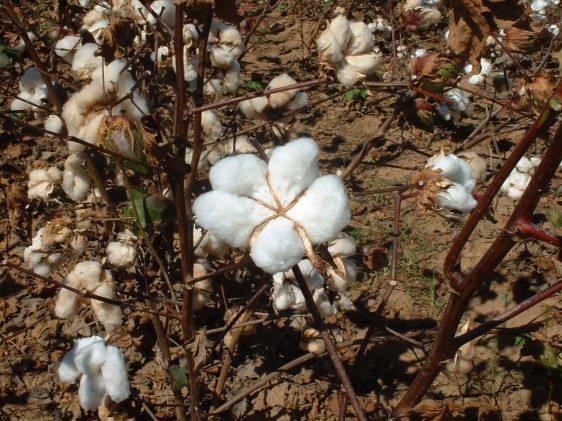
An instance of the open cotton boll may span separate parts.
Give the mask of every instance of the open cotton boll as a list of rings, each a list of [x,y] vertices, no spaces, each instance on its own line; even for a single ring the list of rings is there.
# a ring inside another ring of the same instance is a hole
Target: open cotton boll
[[[470,192],[474,189],[476,182],[472,168],[465,160],[459,159],[455,154],[444,155],[443,154],[430,158],[426,167],[435,170],[441,170],[440,174],[442,177],[462,185]]]
[[[193,309],[198,310],[202,309],[210,300],[211,295],[213,292],[213,283],[212,279],[206,279],[198,282],[194,285],[193,304]],[[199,262],[194,265],[201,265]],[[194,267],[194,271],[196,270]],[[206,275],[206,269],[205,272]]]
[[[112,265],[119,268],[128,268],[133,267],[137,256],[137,252],[135,246],[122,241],[109,242],[106,248],[108,262]]]
[[[221,48],[213,48],[210,52],[209,57],[212,65],[217,68],[223,70],[227,70],[231,66],[234,61],[234,57],[233,57],[232,53]]]
[[[151,3],[151,7],[156,14],[172,29],[175,27],[175,3],[171,0],[156,0]],[[156,18],[150,13],[146,10],[147,19],[150,24],[155,25],[156,23]]]
[[[99,68],[103,65],[103,57],[99,56],[94,56],[98,48],[98,45],[94,43],[88,43],[81,46],[76,52],[72,60],[72,71],[76,72],[80,70],[85,70],[92,71]]]
[[[38,70],[34,67],[29,67],[24,73],[20,79],[19,84],[19,88],[21,92],[31,93],[38,87],[44,85],[44,82]]]
[[[358,266],[354,262],[349,259],[336,258],[336,263],[338,264],[339,272],[330,266],[327,270],[327,283],[330,288],[341,293],[346,291],[351,283],[355,282],[358,271]]]
[[[210,110],[201,113],[201,123],[203,131],[204,137],[209,141],[217,139],[221,136],[223,131],[223,127],[217,115],[214,111]]]
[[[293,222],[283,217],[278,217],[267,223],[257,235],[252,245],[250,254],[255,264],[266,272],[271,273],[286,271],[301,260],[305,252],[305,248],[300,237],[296,231]]]
[[[29,175],[29,180],[27,185],[28,189],[28,198],[40,198],[44,200],[48,200],[54,191],[56,186],[61,184],[62,180],[62,173],[57,167],[52,167],[47,170],[43,169],[36,169],[31,171]]]
[[[64,59],[67,63],[71,64],[73,58],[74,52],[80,43],[81,41],[81,37],[76,35],[66,35],[66,36],[57,41],[55,45],[55,54],[60,57]]]
[[[72,272],[71,272],[85,289],[92,291],[98,287],[101,283],[102,271],[101,263],[96,261],[84,261],[76,264]]]
[[[305,106],[308,102],[308,97],[306,93],[301,91],[295,95],[295,96],[285,107],[287,110],[292,111]]]
[[[71,200],[78,201],[83,200],[86,196],[90,188],[91,181],[88,170],[82,167],[85,161],[81,151],[70,155],[65,162],[63,177],[62,187],[64,191]]]
[[[354,238],[344,232],[340,232],[338,236],[333,240],[328,243],[328,251],[332,257],[339,257],[344,258],[349,257],[354,255],[356,251],[356,242]]]
[[[269,105],[268,99],[265,97],[257,97],[249,100],[243,101],[239,103],[238,107],[246,117],[251,120],[264,120],[268,119],[263,114],[266,109]]]
[[[337,302],[331,302],[324,289],[318,289],[313,292],[313,298],[318,309],[320,313],[323,317],[329,317],[337,314]]]
[[[317,161],[318,147],[315,141],[309,138],[300,138],[273,150],[268,166],[270,186],[282,205],[286,205],[290,203],[303,191],[311,185],[318,175],[318,165]]]
[[[70,319],[76,315],[82,303],[82,298],[77,294],[65,288],[61,288],[58,294],[54,310],[57,317],[65,319]],[[82,289],[81,281],[71,272],[63,279],[63,284],[76,289]]]
[[[273,94],[269,96],[269,103],[272,108],[281,108],[288,104],[295,96],[299,90],[293,89]],[[285,72],[271,80],[267,88],[268,89],[275,89],[296,84],[297,82]]]
[[[64,124],[60,117],[56,115],[52,114],[47,117],[44,122],[44,127],[47,131],[59,134],[62,134],[64,126]],[[45,133],[49,137],[53,137],[53,135],[49,133]]]
[[[467,107],[469,103],[469,98],[464,92],[457,88],[454,88],[444,93],[445,97],[455,102],[455,104],[449,105],[449,108],[456,111],[462,112],[466,111]]]
[[[251,198],[265,202],[271,205],[275,204],[268,187],[267,180],[267,174],[268,168],[266,163],[255,155],[248,154],[244,154],[225,158],[217,162],[210,170],[209,179],[214,190],[217,190]],[[245,176],[240,177],[241,173]]]
[[[109,333],[113,332],[122,325],[123,312],[119,306],[94,299],[91,299],[91,305],[92,309],[99,321],[104,327],[107,332]],[[113,299],[116,297],[115,290],[115,283],[109,271],[105,270],[102,283],[91,292],[104,298]]]
[[[366,53],[368,54],[356,55],[349,55],[345,57],[345,60],[353,71],[361,75],[363,78],[370,75],[374,73],[380,64],[381,58],[378,54],[372,53]],[[340,81],[342,84],[344,83]]]
[[[535,166],[531,161],[530,159],[524,156],[523,155],[516,165],[516,169],[521,172],[533,175],[535,167]]]
[[[342,182],[336,175],[326,175],[316,179],[301,198],[292,208],[287,211],[287,215],[303,227],[308,237],[313,244],[317,244],[332,240],[336,238],[341,230],[347,225],[351,217],[347,195]]]
[[[485,160],[473,151],[463,151],[458,153],[457,152],[457,156],[467,162],[471,166],[474,177],[476,181],[484,181],[486,177],[487,173],[487,165]]]
[[[256,226],[266,219],[274,214],[274,212],[258,204],[254,200],[219,191],[211,191],[200,196],[196,199],[193,206],[197,221],[203,228],[208,229],[218,238],[223,240],[234,247],[248,248],[250,237]]]
[[[344,59],[342,40],[328,28],[323,31],[316,40],[317,47],[319,54],[319,60],[321,64],[336,65]]]
[[[349,41],[345,48],[344,54],[345,56],[354,55],[359,55],[371,52],[374,46],[374,37],[366,24],[361,21],[349,22],[351,34]]]
[[[345,60],[342,60],[338,66],[335,70],[335,74],[338,81],[340,83],[346,87],[351,87],[355,85],[358,81],[362,80],[365,76],[364,74],[357,72],[357,70]]]
[[[283,311],[288,309],[295,304],[295,295],[291,283],[282,283],[280,284],[274,284],[272,295],[272,299],[274,307],[277,311]]]
[[[106,392],[114,402],[120,402],[126,399],[130,396],[130,385],[127,376],[127,369],[124,357],[121,351],[115,346],[108,345],[106,346],[104,363],[101,366],[101,372]]]
[[[225,71],[224,84],[224,89],[226,92],[233,93],[237,91],[240,86],[241,81],[240,72],[240,66],[238,62],[234,61],[230,67]]]
[[[229,245],[225,242],[217,238],[209,231],[207,231],[201,242],[200,239],[203,234],[202,230],[195,228],[194,231],[194,243],[198,245],[195,251],[195,255],[199,257],[205,257],[206,253],[209,253],[219,258],[219,259],[223,259],[229,251]]]
[[[222,24],[223,25],[218,26],[218,39],[220,47],[225,50],[230,52],[236,60],[245,50],[245,46],[240,33],[234,26]]]
[[[447,209],[456,210],[464,214],[467,214],[476,206],[477,202],[467,190],[459,183],[454,183],[446,189],[437,193],[434,198],[436,206]]]

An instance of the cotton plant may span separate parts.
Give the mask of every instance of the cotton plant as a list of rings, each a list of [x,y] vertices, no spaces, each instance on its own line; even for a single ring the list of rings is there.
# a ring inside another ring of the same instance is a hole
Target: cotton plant
[[[196,199],[193,207],[199,225],[233,247],[250,250],[250,254],[256,265],[271,274],[286,271],[299,262],[305,254],[313,256],[312,246],[335,239],[350,220],[348,198],[341,180],[335,175],[319,176],[317,159],[318,147],[312,139],[300,138],[283,146],[275,148],[268,164],[253,154],[245,154],[224,158],[211,168],[209,177],[213,190],[203,194]]]
[[[60,251],[63,248],[69,248],[79,253],[83,252],[87,246],[87,241],[83,234],[77,229],[73,228],[70,220],[66,218],[56,218],[38,230],[33,238],[31,245],[25,248],[23,254],[24,260],[35,273],[42,276],[48,276],[57,270],[63,262],[63,257]]]
[[[294,110],[307,104],[307,94],[297,89],[288,89],[288,90],[265,96],[256,97],[239,103],[239,108],[246,117],[251,120],[268,121],[277,113]],[[286,73],[284,73],[272,79],[265,90],[287,87],[296,84],[296,80]]]
[[[381,56],[374,51],[374,37],[368,26],[360,21],[349,21],[344,15],[340,14],[331,21],[328,26],[319,36],[316,40],[319,56],[319,62],[328,68],[333,69],[337,80],[346,87],[350,87],[374,73],[381,62]]]
[[[85,290],[102,297],[109,299],[116,299],[116,286],[115,281],[110,271],[103,268],[100,262],[94,261],[84,261],[76,264],[73,269],[64,279],[64,284],[70,287],[81,290]],[[92,299],[90,305],[94,313],[107,332],[112,332],[122,325],[123,312],[119,306],[101,301]],[[57,297],[55,308],[55,313],[59,318],[70,319],[76,316],[80,307],[86,302],[81,296],[70,290],[62,287]]]
[[[80,376],[80,383],[78,393],[81,406],[86,410],[94,411],[101,406],[106,396],[115,402],[121,402],[130,396],[130,386],[125,359],[121,351],[116,347],[106,343],[104,339],[98,336],[93,336],[79,339],[74,346],[63,358],[58,368],[58,376],[63,384],[74,384]]]
[[[475,207],[477,203],[472,194],[477,182],[482,181],[486,175],[486,165],[484,160],[476,154],[468,150],[458,155],[452,154],[445,155],[442,150],[440,153],[430,158],[427,163],[425,169],[414,175],[414,182],[418,182],[423,187],[420,202],[425,207],[445,213],[452,211],[467,214]]]
[[[516,165],[516,166],[501,186],[500,191],[513,201],[517,201],[521,198],[541,160],[539,157],[533,156],[529,158],[523,156]]]

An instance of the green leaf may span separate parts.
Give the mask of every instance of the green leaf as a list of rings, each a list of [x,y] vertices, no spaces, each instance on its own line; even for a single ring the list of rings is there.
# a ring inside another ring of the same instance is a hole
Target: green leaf
[[[243,86],[246,89],[254,91],[259,91],[263,90],[263,88],[261,84],[259,82],[251,80],[252,81],[245,82]]]
[[[180,392],[183,387],[189,387],[189,382],[188,373],[186,369],[178,365],[171,365],[168,370],[171,377],[171,387],[174,392]]]
[[[138,213],[138,222],[143,229],[147,229],[151,225],[155,223],[161,223],[175,219],[175,206],[173,202],[160,194],[154,194],[149,196],[145,193],[139,190],[133,192],[133,196],[135,196],[134,204]],[[132,203],[130,203],[122,210],[121,217],[129,219],[136,220],[135,210]]]
[[[11,64],[11,60],[4,52],[0,52],[0,68],[3,68]]]
[[[351,101],[362,100],[366,99],[368,95],[366,90],[362,89],[353,89],[349,91],[344,95],[344,101],[349,102]]]

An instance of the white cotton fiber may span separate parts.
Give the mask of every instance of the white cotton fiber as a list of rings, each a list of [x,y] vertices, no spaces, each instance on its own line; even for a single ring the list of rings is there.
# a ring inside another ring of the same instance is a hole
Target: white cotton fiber
[[[300,261],[305,251],[304,246],[297,232],[295,231],[293,222],[283,217],[278,217],[268,223],[257,236],[256,240],[252,245],[251,256],[257,266],[269,273],[275,273],[287,270]]]
[[[340,179],[334,175],[326,175],[315,180],[295,206],[288,211],[287,215],[301,225],[307,233],[308,237],[313,244],[317,244],[335,239],[339,233],[347,224],[351,217],[346,191]]]
[[[65,355],[58,368],[58,376],[62,383],[67,384],[74,383],[78,377],[82,373],[76,366],[74,361],[76,346],[75,346]]]
[[[324,289],[318,289],[313,292],[313,298],[316,305],[320,313],[324,317],[328,317],[337,314],[337,302],[331,302]]]
[[[366,24],[360,21],[349,22],[349,26],[351,33],[350,39],[347,45],[344,53],[346,56],[353,55],[358,55],[372,52],[374,45],[374,39],[373,35]]]
[[[266,118],[263,114],[266,109],[269,105],[268,98],[261,96],[263,97],[258,97],[248,100],[240,102],[238,106],[239,108],[246,117],[251,120],[261,120]]]
[[[60,134],[63,132],[64,124],[60,117],[56,115],[52,114],[54,115],[50,115],[45,119],[44,124],[45,131],[46,130],[55,133]],[[52,137],[53,135],[47,132],[47,136]]]
[[[283,311],[288,309],[295,304],[295,296],[292,288],[290,283],[287,282],[280,285],[275,283],[272,296],[274,306],[277,311]]]
[[[106,248],[108,262],[114,266],[120,268],[128,268],[133,267],[137,256],[136,250],[134,246],[130,244],[126,244],[120,241],[109,242]]]
[[[245,154],[234,156],[225,158],[217,162],[210,170],[209,179],[214,190],[230,193],[260,200],[272,205],[274,204],[267,182],[267,174],[268,168],[266,163],[255,155]]]
[[[61,288],[58,295],[54,310],[57,317],[69,319],[76,315],[81,304],[81,297],[77,294],[65,288]],[[77,289],[82,288],[80,280],[71,271],[65,278],[63,282],[64,284]]]
[[[281,108],[288,104],[294,98],[297,93],[298,89],[293,89],[273,94],[269,96],[269,103],[272,108]],[[271,80],[271,81],[266,89],[275,89],[296,84],[298,82],[286,73],[284,73]]]
[[[81,46],[76,52],[72,60],[72,71],[87,70],[92,71],[102,66],[103,64],[103,56],[96,56],[95,54],[98,48],[98,45],[94,43],[88,43]]]
[[[83,374],[80,381],[79,394],[79,399],[82,406],[84,408],[91,411],[95,411],[101,403],[105,395],[103,380],[101,377],[94,375]]]
[[[477,202],[473,197],[461,184],[454,183],[446,189],[436,194],[434,200],[436,205],[441,208],[451,209],[456,210],[464,214],[468,213],[476,206]]]
[[[121,308],[116,305],[97,300],[91,298],[91,306],[98,319],[102,324],[107,332],[111,333],[121,326],[123,314]],[[91,292],[104,298],[115,299],[115,286],[114,282],[104,282]]]
[[[65,166],[63,174],[63,178],[62,187],[64,191],[71,200],[78,201],[83,200],[86,196],[90,188],[91,180],[87,169],[82,167],[84,163],[84,157],[81,152],[78,152],[70,155],[65,162]]]
[[[197,221],[203,228],[211,230],[216,237],[223,240],[234,247],[248,248],[249,244],[249,239],[255,227],[268,217],[274,215],[272,211],[260,205],[255,201],[250,199],[219,191],[212,191],[202,195],[196,199],[193,206]]]
[[[356,250],[356,242],[354,238],[341,231],[337,238],[333,240],[328,243],[328,252],[334,257],[340,257],[342,258],[349,257],[355,254]]]
[[[93,291],[99,285],[101,281],[102,271],[101,263],[96,261],[84,261],[76,264],[72,272],[76,278],[80,281],[81,285],[89,291]]]
[[[271,187],[283,206],[290,203],[301,193],[312,184],[318,175],[318,167],[317,160],[318,148],[315,141],[309,138],[300,138],[283,146],[275,148],[272,153],[268,167]]]
[[[127,367],[122,353],[116,346],[107,345],[105,353],[105,360],[101,366],[101,372],[106,391],[113,401],[119,402],[129,397],[130,393],[130,387],[127,375]]]
[[[467,190],[471,191],[474,189],[476,182],[472,168],[465,160],[459,159],[456,155],[450,154],[445,156],[440,156],[428,163],[427,167],[436,170],[440,169],[442,171],[440,175],[445,178],[459,184],[463,185]]]

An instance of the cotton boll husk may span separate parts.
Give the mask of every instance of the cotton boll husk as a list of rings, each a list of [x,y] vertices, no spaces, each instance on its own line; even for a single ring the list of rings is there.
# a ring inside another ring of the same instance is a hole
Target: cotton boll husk
[[[456,210],[464,214],[468,213],[476,206],[477,202],[467,190],[459,183],[454,183],[445,190],[435,194],[434,201],[437,207],[447,209]]]
[[[72,60],[72,71],[76,72],[83,69],[91,71],[95,70],[103,65],[103,58],[100,56],[96,56],[94,55],[98,48],[98,45],[94,43],[88,43],[81,46],[76,52]]]
[[[273,94],[269,96],[269,103],[272,108],[281,108],[288,104],[295,96],[298,91],[297,89],[293,89]],[[284,73],[271,80],[267,88],[268,89],[275,89],[296,84],[297,82],[290,76],[286,73]]]
[[[71,64],[73,59],[74,51],[77,48],[81,41],[81,37],[74,35],[67,35],[56,42],[55,47],[55,54],[60,57],[64,59],[67,63]]]
[[[368,53],[361,55],[354,55],[346,56],[345,59],[351,69],[357,73],[364,76],[368,76],[375,72],[379,65],[381,60],[380,56],[374,53]]]
[[[246,117],[251,120],[266,120],[266,118],[263,114],[266,109],[269,105],[268,99],[264,97],[257,97],[249,100],[243,101],[239,103],[238,107]]]
[[[309,138],[300,138],[273,150],[268,166],[270,184],[274,193],[280,201],[282,205],[286,205],[290,203],[303,191],[311,185],[318,175],[318,165],[317,161],[318,149],[315,141]]]
[[[90,188],[90,179],[89,172],[80,166],[84,163],[84,158],[81,152],[70,155],[65,162],[65,166],[63,174],[63,178],[62,187],[64,191],[71,200],[79,201],[85,198]]]
[[[214,140],[218,138],[222,135],[223,127],[216,113],[210,110],[211,111],[205,111],[201,113],[201,123],[203,131],[204,137],[208,140]]]
[[[121,241],[109,242],[106,248],[108,262],[112,265],[119,268],[128,268],[133,267],[137,256],[137,253],[135,247],[129,244],[125,244]]]
[[[107,332],[113,332],[122,325],[122,321],[123,313],[120,307],[116,305],[93,299],[91,299],[91,306],[98,319],[102,324]],[[95,294],[110,299],[114,299],[116,295],[115,292],[115,284],[111,275],[105,274],[103,282],[91,292]],[[108,273],[110,271],[103,271]]]
[[[84,261],[76,264],[72,272],[76,278],[81,284],[85,288],[89,291],[92,291],[100,285],[101,281],[102,272],[102,268],[100,262],[94,261]]]
[[[273,273],[285,271],[300,261],[305,252],[304,246],[300,237],[296,231],[293,222],[283,217],[278,217],[267,223],[263,229],[256,236],[252,246],[250,254],[256,265],[269,273]]]
[[[374,46],[374,37],[366,24],[360,20],[355,22],[350,22],[349,26],[351,34],[348,44],[346,46],[344,53],[345,56],[354,55],[359,55],[371,52]]]
[[[331,256],[344,258],[349,257],[355,254],[356,250],[356,242],[354,238],[343,232],[340,232],[336,239],[333,240],[328,243],[328,251]]]
[[[239,87],[241,82],[240,73],[240,66],[238,62],[234,61],[230,67],[226,70],[224,80],[224,89],[226,92],[233,93],[237,91]]]
[[[274,212],[260,205],[254,200],[219,191],[211,191],[200,196],[196,199],[193,206],[197,221],[203,228],[211,230],[216,237],[235,247],[248,248],[250,237],[255,227],[267,218],[273,215]]]
[[[209,57],[212,65],[217,68],[222,70],[226,70],[230,68],[234,61],[234,58],[231,52],[225,50],[221,48],[213,48],[210,52]]]
[[[105,351],[105,360],[101,366],[101,373],[106,392],[114,402],[120,402],[126,399],[130,396],[130,385],[127,376],[127,367],[122,353],[116,346],[108,345]]]
[[[350,219],[351,215],[349,208],[348,198],[342,182],[336,175],[326,175],[315,180],[300,199],[287,213],[289,217],[301,225],[304,229],[308,237],[313,244],[317,244],[332,240],[336,238],[341,230],[346,226]]]
[[[55,133],[60,134],[62,134],[64,126],[63,122],[59,116],[52,114],[54,115],[50,115],[46,118],[44,122],[44,126],[45,130]],[[49,137],[53,137],[53,135],[49,133],[45,133]]]

